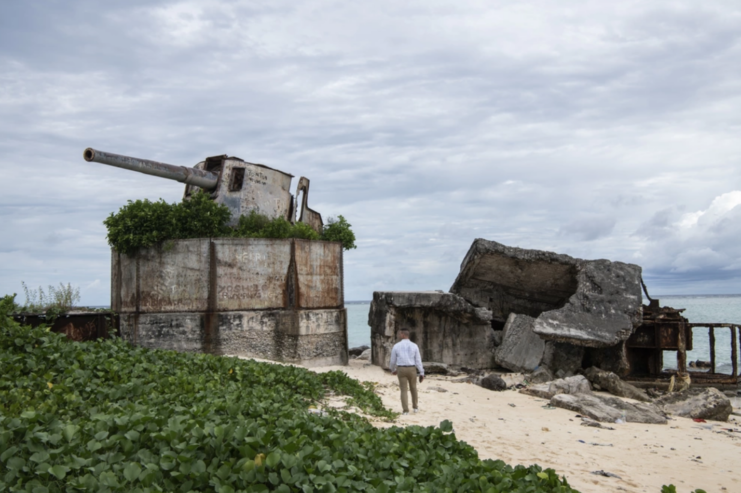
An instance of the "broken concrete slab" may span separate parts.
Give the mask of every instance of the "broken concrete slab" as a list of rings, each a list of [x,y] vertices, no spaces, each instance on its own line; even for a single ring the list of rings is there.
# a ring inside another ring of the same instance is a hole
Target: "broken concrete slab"
[[[571,377],[560,379],[545,383],[532,385],[520,390],[521,393],[543,398],[549,399],[558,394],[579,394],[584,393],[588,394],[592,393],[589,381],[583,375],[576,375]]]
[[[371,328],[371,343],[373,351],[372,363],[387,369],[391,351],[399,329],[404,328],[410,329],[410,339],[418,345],[423,360],[436,361],[450,365],[480,368],[492,368],[496,365],[493,352],[495,348],[491,323],[491,312],[487,308],[474,306],[458,295],[436,291],[424,291],[420,292],[375,292],[369,314],[369,324]]]
[[[495,360],[500,366],[516,372],[531,372],[540,364],[545,348],[545,343],[533,330],[534,319],[526,315],[511,313],[508,318],[504,328],[504,335],[501,346],[498,347],[495,353]]]
[[[572,344],[552,341],[546,341],[545,348],[541,364],[554,372],[561,372],[564,377],[573,375],[581,368],[584,357],[585,348],[582,346],[577,346]]]
[[[667,394],[659,398],[654,402],[659,406],[666,412],[675,416],[718,421],[728,421],[729,416],[733,411],[732,404],[729,398],[719,390],[714,388],[708,388],[704,389],[691,389],[687,391]]]
[[[651,402],[652,400],[644,391],[628,383],[621,380],[619,376],[612,372],[608,372],[595,367],[591,367],[584,371],[584,376],[594,385],[619,397],[623,397],[645,402]]]
[[[567,409],[585,415],[590,418],[600,422],[614,423],[618,420],[624,420],[628,422],[655,424],[667,424],[666,415],[655,405],[650,403],[630,403],[617,397],[594,394],[583,394],[558,394],[553,396],[550,401],[551,406]]]
[[[640,275],[642,269],[637,265],[605,260],[588,261],[550,252],[509,247],[493,241],[476,239],[463,261],[460,272],[450,291],[463,297],[476,306],[491,309],[493,326],[504,324],[511,313],[526,315],[534,318],[533,331],[543,339],[569,343],[580,346],[597,347],[613,346],[627,339],[642,319]]]

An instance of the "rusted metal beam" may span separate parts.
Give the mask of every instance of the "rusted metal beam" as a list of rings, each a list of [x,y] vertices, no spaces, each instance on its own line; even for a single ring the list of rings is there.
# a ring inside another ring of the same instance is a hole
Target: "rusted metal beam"
[[[87,148],[82,155],[87,162],[96,162],[135,171],[192,185],[208,190],[214,189],[218,182],[218,175],[209,171],[188,167],[172,165],[155,161],[125,156],[98,150]]]
[[[711,371],[712,375],[716,373],[716,363],[715,340],[715,336],[714,327],[711,327],[708,329],[709,333],[709,345],[710,353]]]
[[[679,322],[678,326],[677,337],[678,342],[677,361],[677,368],[678,372],[684,373],[687,371],[686,352],[686,336],[685,338],[686,331],[684,323]]]
[[[732,348],[731,352],[732,366],[732,376],[735,380],[738,375],[738,345],[737,330],[741,332],[741,327],[731,327],[731,344]]]

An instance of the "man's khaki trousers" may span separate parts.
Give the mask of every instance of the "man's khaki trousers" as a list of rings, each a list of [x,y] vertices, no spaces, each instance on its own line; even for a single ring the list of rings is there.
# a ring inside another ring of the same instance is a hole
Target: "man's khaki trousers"
[[[418,409],[417,376],[417,368],[413,366],[411,367],[398,367],[397,372],[400,388],[403,412],[409,412],[407,393],[407,389],[411,389],[413,409]]]

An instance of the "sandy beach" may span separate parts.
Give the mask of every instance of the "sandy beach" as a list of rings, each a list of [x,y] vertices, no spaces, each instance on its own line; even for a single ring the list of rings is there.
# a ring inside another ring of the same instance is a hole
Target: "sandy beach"
[[[686,493],[700,487],[709,492],[740,492],[741,484],[737,470],[741,453],[741,433],[727,432],[722,428],[741,430],[741,417],[732,416],[728,423],[712,422],[698,423],[686,418],[671,419],[667,425],[611,424],[614,430],[585,427],[572,411],[546,408],[548,401],[513,391],[493,392],[471,384],[453,382],[453,377],[429,376],[420,386],[420,413],[399,417],[396,423],[373,422],[378,426],[435,425],[446,419],[452,421],[457,438],[471,444],[483,459],[500,459],[512,465],[537,463],[545,468],[553,468],[575,488],[584,493],[610,492],[614,491],[659,493],[662,485],[674,483],[679,493]],[[401,411],[397,378],[366,361],[351,360],[349,366],[310,368],[315,371],[339,370],[358,380],[378,382],[377,391],[386,406],[395,411]],[[601,470],[621,477],[607,477],[591,473]]]

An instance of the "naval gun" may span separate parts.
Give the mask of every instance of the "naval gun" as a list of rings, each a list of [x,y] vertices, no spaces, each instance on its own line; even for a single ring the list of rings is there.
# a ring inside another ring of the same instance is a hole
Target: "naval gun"
[[[188,200],[199,188],[209,193],[212,200],[228,207],[232,214],[229,225],[236,225],[240,216],[249,214],[253,210],[270,218],[284,218],[293,224],[298,221],[305,223],[321,234],[323,225],[321,214],[308,207],[309,180],[304,177],[300,178],[294,195],[289,192],[293,175],[261,164],[249,163],[237,157],[224,155],[209,157],[192,167],[178,166],[145,159],[136,158],[87,148],[82,155],[87,162],[96,162],[180,182],[185,184],[184,200]]]

